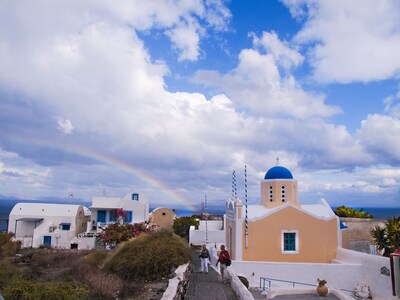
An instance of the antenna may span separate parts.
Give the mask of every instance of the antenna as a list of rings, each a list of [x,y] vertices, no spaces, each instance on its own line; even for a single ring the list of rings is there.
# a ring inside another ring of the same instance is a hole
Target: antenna
[[[279,164],[279,156],[277,156],[276,161],[276,166],[280,165]]]

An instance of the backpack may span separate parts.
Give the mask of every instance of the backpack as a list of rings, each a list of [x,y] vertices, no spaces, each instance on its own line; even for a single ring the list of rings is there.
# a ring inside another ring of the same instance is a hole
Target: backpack
[[[231,260],[229,259],[227,259],[225,263],[227,265],[225,266],[230,266],[231,264]]]

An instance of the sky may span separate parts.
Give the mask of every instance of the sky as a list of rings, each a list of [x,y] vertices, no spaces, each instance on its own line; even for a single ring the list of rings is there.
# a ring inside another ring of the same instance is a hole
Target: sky
[[[238,197],[244,198],[244,169],[246,165],[249,203],[260,202],[260,183],[268,169],[279,163],[291,171],[299,187],[299,200],[305,204],[315,203],[323,198],[332,206],[345,205],[353,207],[400,207],[400,2],[396,0],[332,0],[324,1],[302,0],[254,0],[250,1],[190,0],[51,1],[47,0],[27,1],[0,0],[0,199],[66,199],[91,201],[92,197],[103,196],[121,197],[130,192],[138,192],[151,203],[168,207],[199,208],[206,198],[209,205],[223,205],[232,193],[232,173],[235,169]]]

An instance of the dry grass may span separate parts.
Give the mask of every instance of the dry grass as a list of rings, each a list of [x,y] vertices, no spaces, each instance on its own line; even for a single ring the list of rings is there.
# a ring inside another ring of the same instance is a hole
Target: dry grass
[[[80,262],[75,263],[71,270],[71,276],[77,280],[84,283],[89,287],[91,299],[95,298],[102,299],[115,299],[115,295],[118,293],[120,296],[129,292],[129,285],[117,276],[113,274],[108,274],[99,270],[96,266],[91,265],[87,263],[83,260],[78,261]]]

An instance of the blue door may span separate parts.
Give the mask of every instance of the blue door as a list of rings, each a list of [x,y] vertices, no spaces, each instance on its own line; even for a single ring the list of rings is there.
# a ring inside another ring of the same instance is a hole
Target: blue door
[[[104,210],[98,210],[97,213],[97,222],[104,223],[106,222],[106,211]]]
[[[132,222],[132,211],[126,211],[126,216],[124,220],[126,222]]]
[[[51,236],[44,236],[43,240],[43,244],[46,246],[51,246]]]

